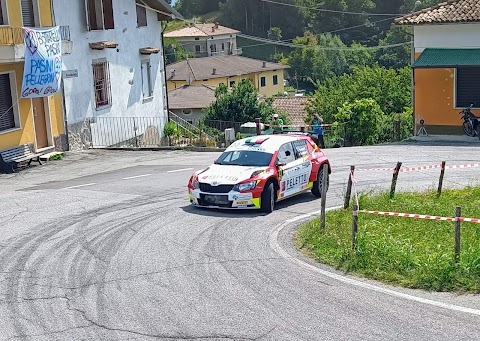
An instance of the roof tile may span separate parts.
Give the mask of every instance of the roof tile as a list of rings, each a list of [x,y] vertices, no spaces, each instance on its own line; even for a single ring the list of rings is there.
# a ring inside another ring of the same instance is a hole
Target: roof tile
[[[291,126],[301,127],[306,125],[305,120],[307,118],[308,114],[306,110],[306,105],[309,99],[308,97],[301,96],[303,97],[280,97],[273,100],[272,106],[276,109],[283,110],[288,113],[291,119]]]
[[[452,0],[405,16],[395,20],[396,25],[412,25],[431,24],[454,23],[480,22],[480,0]]]
[[[169,109],[201,109],[206,108],[212,103],[216,100],[215,95],[215,87],[210,86],[206,85],[186,85],[179,88],[172,90],[168,91],[168,97]]]

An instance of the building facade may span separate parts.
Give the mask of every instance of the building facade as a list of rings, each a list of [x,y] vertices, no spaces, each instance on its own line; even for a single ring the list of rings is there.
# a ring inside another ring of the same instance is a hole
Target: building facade
[[[50,0],[0,0],[0,150],[22,145],[28,144],[31,150],[37,152],[45,152],[56,148],[60,150],[65,149],[64,121],[61,94],[52,96],[32,99],[21,99],[21,89],[24,72],[24,62],[25,54],[22,27],[50,27],[56,25],[51,8],[52,4]],[[61,28],[62,42],[62,49],[64,54],[69,52],[70,40],[68,22]]]
[[[243,80],[249,79],[262,96],[270,97],[279,93],[284,93],[284,71],[289,67],[281,64],[274,63],[233,55],[228,55],[224,56],[217,56],[198,58],[192,58],[176,63],[167,66],[167,83],[169,91],[187,85],[205,85],[217,87],[221,84],[231,87]]]
[[[463,109],[473,104],[473,112],[480,115],[480,3],[476,0],[458,0],[445,3],[417,12],[396,20],[396,25],[412,25],[414,30],[413,63],[412,68],[414,84],[414,110],[416,129],[420,127],[420,121],[424,121],[428,134],[463,134],[461,117],[458,113]]]
[[[115,145],[132,138],[144,135],[146,131],[160,139],[163,134],[163,128],[168,119],[167,96],[162,38],[162,22],[181,16],[163,0],[136,1],[132,0],[99,0],[71,1],[53,0],[57,25],[69,25],[74,44],[71,54],[63,58],[63,73],[71,76],[64,77],[64,97],[69,144],[72,149],[82,149],[91,147]]]
[[[166,33],[165,34],[165,38],[173,38],[184,48],[195,55],[195,57],[203,57],[221,55],[238,55],[243,52],[237,46],[237,34],[241,32],[236,30],[217,24],[219,23],[206,23],[204,24],[194,24],[187,27]]]

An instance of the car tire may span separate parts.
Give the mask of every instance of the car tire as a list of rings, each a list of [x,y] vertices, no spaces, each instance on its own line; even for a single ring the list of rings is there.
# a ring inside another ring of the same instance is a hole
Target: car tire
[[[263,191],[261,195],[261,211],[266,212],[264,213],[269,213],[273,212],[275,204],[275,190],[273,182],[269,182]]]
[[[315,196],[320,198],[322,194],[322,189],[323,183],[322,185],[323,177],[323,165],[321,165],[317,176],[317,180],[313,183],[312,194]],[[326,186],[328,191],[329,183],[329,176],[327,173],[327,182]]]

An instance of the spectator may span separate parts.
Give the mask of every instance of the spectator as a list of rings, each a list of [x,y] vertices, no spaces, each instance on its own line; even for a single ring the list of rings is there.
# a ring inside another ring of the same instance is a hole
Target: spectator
[[[323,124],[323,120],[318,114],[314,114],[310,124],[312,127],[313,132],[313,136],[312,136],[317,145],[318,145],[323,149],[325,148],[324,139],[324,131],[322,126]]]
[[[272,123],[271,124],[271,128],[272,128],[274,133],[282,132],[284,123],[282,119],[281,118],[280,119],[278,114],[274,114],[273,117]]]

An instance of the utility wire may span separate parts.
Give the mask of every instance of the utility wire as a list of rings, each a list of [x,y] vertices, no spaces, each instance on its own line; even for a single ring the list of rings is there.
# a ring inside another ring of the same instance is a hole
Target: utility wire
[[[311,7],[280,2],[271,0],[258,0],[260,1],[275,4],[286,6],[299,8],[318,11],[323,12],[353,15],[374,16],[396,16],[396,17],[405,15],[406,14],[396,13],[395,14],[389,13],[378,13],[356,12],[346,11],[332,10],[315,7]]]

